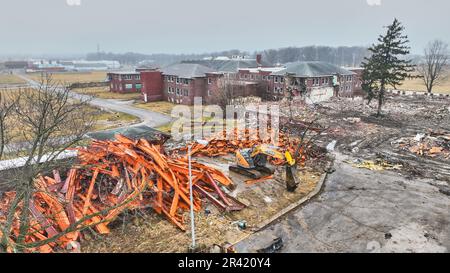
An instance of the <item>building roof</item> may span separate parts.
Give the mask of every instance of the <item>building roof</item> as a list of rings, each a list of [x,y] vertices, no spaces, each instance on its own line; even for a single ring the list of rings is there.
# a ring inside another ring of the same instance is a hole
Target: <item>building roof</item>
[[[134,71],[114,71],[112,72],[107,72],[110,74],[125,75],[138,75],[141,73]]]
[[[162,73],[166,75],[172,75],[177,76],[181,78],[190,78],[205,77],[205,74],[208,73],[214,72],[215,71],[211,68],[200,64],[188,63],[181,63],[177,64],[171,65],[161,69]]]
[[[181,63],[200,64],[206,66],[218,72],[237,72],[241,69],[250,68],[256,68],[261,66],[264,67],[269,67],[273,65],[264,61],[260,64],[257,63],[256,59],[231,59],[227,60],[221,59],[214,59],[212,60],[194,60],[184,61]]]
[[[296,62],[287,64],[285,69],[281,70],[277,72],[273,73],[273,75],[278,75],[293,74],[299,77],[311,77],[330,76],[339,74],[342,75],[352,75],[356,73],[347,70],[335,65],[329,63],[316,61],[314,62]]]
[[[162,140],[165,142],[171,136],[162,132],[144,125],[140,125],[142,126],[138,126],[123,128],[113,129],[105,131],[92,133],[87,134],[87,136],[93,139],[100,140],[114,140],[115,136],[119,134],[129,138],[137,140],[143,138],[147,140],[153,141],[157,141]]]

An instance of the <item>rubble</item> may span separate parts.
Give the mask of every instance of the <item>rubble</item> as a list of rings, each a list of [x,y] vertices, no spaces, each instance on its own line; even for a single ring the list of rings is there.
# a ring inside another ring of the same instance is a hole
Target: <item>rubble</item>
[[[233,140],[225,139],[226,132],[217,135],[205,143],[201,143],[197,142],[191,146],[191,156],[198,156],[215,157],[224,156],[229,154],[233,154],[238,150],[250,148],[263,144],[270,144],[270,139],[261,139],[258,134],[257,130],[252,130],[246,129],[242,134],[243,138],[238,140],[237,139],[238,134],[235,130],[235,139]],[[325,149],[321,149],[308,141],[303,141],[299,138],[292,137],[288,134],[280,132],[276,146],[281,149],[282,152],[289,151],[292,155],[296,155],[298,150],[298,164],[304,166],[307,160],[315,160],[322,159],[326,153]],[[271,163],[278,166],[286,163],[282,160],[276,159],[271,159]],[[185,153],[187,152],[187,147],[182,148],[173,150],[174,154]]]
[[[151,208],[157,213],[163,215],[179,228],[185,231],[183,212],[190,208],[188,173],[188,163],[185,158],[169,156],[165,154],[162,146],[154,145],[143,139],[134,141],[118,134],[115,141],[94,141],[88,148],[78,148],[78,164],[67,172],[64,180],[56,169],[51,176],[42,176],[36,179],[35,184],[36,189],[30,201],[31,225],[25,240],[26,244],[54,238],[56,240],[27,251],[51,252],[70,247],[83,236],[82,230],[92,226],[98,234],[106,234],[110,232],[108,226],[118,215],[127,210]],[[203,203],[202,198],[206,198],[221,210],[226,211],[242,210],[245,206],[222,190],[221,187],[233,188],[233,182],[220,171],[193,161],[192,165],[193,183],[193,207],[196,212],[200,211]],[[5,214],[15,196],[15,192],[8,192],[0,202],[1,222],[6,221]],[[10,239],[11,246],[8,250],[12,253],[15,239],[18,235],[20,206],[19,204],[13,224]]]
[[[357,168],[363,168],[376,171],[389,170],[400,170],[403,166],[400,164],[392,164],[384,160],[379,159],[374,161],[368,160],[365,161],[363,160],[348,161],[345,163],[348,163]]]
[[[450,132],[440,131],[434,131],[430,129],[427,133],[420,133],[413,137],[406,137],[393,141],[392,145],[396,146],[403,150],[408,151],[419,156],[432,157],[430,158],[439,157],[446,159],[450,159]]]

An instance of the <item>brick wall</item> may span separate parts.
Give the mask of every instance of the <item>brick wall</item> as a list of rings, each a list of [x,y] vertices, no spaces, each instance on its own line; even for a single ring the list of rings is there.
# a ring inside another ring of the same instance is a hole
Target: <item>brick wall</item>
[[[142,71],[141,74],[142,87],[142,91],[144,102],[146,98],[147,102],[160,101],[164,99],[164,89],[163,91],[164,86],[162,73],[159,71]]]
[[[142,89],[142,85],[140,77],[140,74],[128,74],[108,73],[110,91],[112,92],[123,93],[140,93]],[[126,77],[131,77],[130,79]],[[138,87],[141,86],[140,88]]]

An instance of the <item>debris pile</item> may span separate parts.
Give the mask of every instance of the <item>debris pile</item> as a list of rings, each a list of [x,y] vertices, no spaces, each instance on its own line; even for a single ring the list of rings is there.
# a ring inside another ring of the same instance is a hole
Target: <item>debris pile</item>
[[[420,156],[433,157],[441,157],[446,159],[450,159],[450,132],[428,130],[428,133],[418,134],[414,137],[406,138],[402,138],[398,140],[392,143],[403,149]]]
[[[357,159],[353,161],[345,161],[345,162],[350,164],[354,167],[363,169],[367,169],[375,171],[392,170],[398,170],[402,169],[403,165],[399,164],[393,164],[389,162],[385,161],[387,160],[378,159],[374,161],[370,160],[363,160]]]
[[[206,143],[199,143],[197,142],[192,145],[191,154],[193,156],[217,157],[236,153],[238,150],[251,148],[263,144],[270,144],[270,139],[262,139],[260,138],[257,130],[251,130],[247,129],[242,132],[238,139],[237,134],[235,130],[235,136],[232,140],[222,137],[226,135],[226,131],[212,138]],[[304,164],[307,159],[318,159],[323,157],[324,151],[317,147],[313,147],[312,143],[306,140],[302,142],[299,138],[290,138],[289,134],[279,133],[277,146],[283,151],[289,151],[293,156],[298,152],[298,156],[297,160],[300,164]],[[270,162],[275,165],[282,165],[286,163],[281,160],[274,159]],[[177,154],[181,152],[187,152],[187,146],[180,149],[174,150],[174,154]]]
[[[41,252],[52,252],[59,248],[64,248],[83,237],[81,230],[91,227],[101,234],[109,233],[108,224],[115,220],[118,215],[127,210],[153,208],[156,213],[164,215],[180,229],[185,230],[183,215],[190,207],[189,172],[187,159],[168,156],[164,153],[162,146],[152,144],[144,139],[134,141],[118,134],[115,141],[95,141],[87,148],[78,148],[78,161],[76,166],[69,170],[64,180],[58,171],[54,171],[52,176],[42,176],[35,180],[36,190],[30,199],[31,223],[25,243],[41,242],[51,238],[56,240],[29,250]],[[220,171],[193,161],[192,165],[193,207],[198,212],[202,206],[202,198],[206,198],[223,211],[232,211],[244,209],[244,205],[224,192],[221,187],[233,187],[232,181]],[[0,222],[5,222],[8,210],[15,196],[14,192],[5,193],[0,203]],[[16,210],[16,216],[13,222],[10,242],[12,247],[19,233],[19,212],[24,205],[20,204]],[[8,251],[14,251],[11,247]]]

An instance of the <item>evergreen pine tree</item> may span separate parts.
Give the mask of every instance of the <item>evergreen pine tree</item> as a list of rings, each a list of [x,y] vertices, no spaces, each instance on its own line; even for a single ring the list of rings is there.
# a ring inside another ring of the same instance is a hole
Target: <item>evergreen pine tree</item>
[[[369,102],[378,95],[378,107],[377,116],[381,115],[382,106],[384,102],[386,86],[397,86],[409,76],[413,69],[411,61],[403,58],[410,53],[409,41],[407,36],[403,34],[404,26],[395,18],[393,23],[386,27],[387,31],[385,35],[380,35],[378,39],[378,43],[372,45],[368,50],[372,53],[371,57],[365,59],[362,65],[364,69],[363,76],[363,88],[368,94]]]

